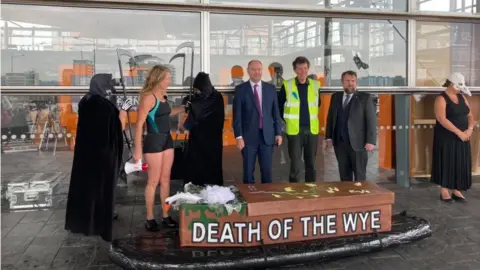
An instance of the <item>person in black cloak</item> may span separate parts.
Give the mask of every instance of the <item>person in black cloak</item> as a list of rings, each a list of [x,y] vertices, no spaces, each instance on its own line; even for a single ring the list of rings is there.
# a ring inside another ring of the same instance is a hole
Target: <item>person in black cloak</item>
[[[186,170],[185,183],[190,182],[196,185],[223,185],[222,155],[223,153],[223,132],[225,113],[223,96],[212,86],[209,75],[201,71],[195,78],[193,85],[195,93],[190,101],[187,118],[185,121],[184,128],[189,131],[186,155],[185,159],[186,163]],[[188,97],[186,97],[182,103],[187,104]]]
[[[116,99],[110,94],[115,93],[115,84],[111,74],[95,74],[91,80],[89,91],[79,102],[77,132],[66,211],[65,229],[74,233],[81,233],[85,235],[98,235],[108,242],[112,240],[112,217],[114,217],[114,197],[118,176],[122,162],[123,148],[124,141],[122,132],[126,122],[126,114],[133,102],[129,99],[125,100],[120,111],[115,103]]]

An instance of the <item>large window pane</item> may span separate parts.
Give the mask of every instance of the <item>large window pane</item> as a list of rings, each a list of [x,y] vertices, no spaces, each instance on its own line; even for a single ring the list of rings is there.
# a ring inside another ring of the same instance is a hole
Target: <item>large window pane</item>
[[[480,24],[447,23],[417,22],[417,28],[416,32],[417,42],[416,55],[417,79],[416,84],[420,86],[429,86],[433,85],[438,86],[442,85],[449,73],[456,72],[461,72],[465,76],[467,84],[473,86],[480,86]]]
[[[130,67],[127,56],[122,56],[123,71],[129,85],[142,85],[149,67],[158,63],[168,64],[170,59],[175,53],[177,46],[188,41],[193,41],[195,46],[194,74],[200,70],[200,13],[188,13],[107,9],[93,9],[12,5],[2,5],[2,58],[1,62],[2,74],[2,85],[88,85],[91,77],[95,73],[111,73],[119,78],[119,69],[117,59],[117,49],[124,49],[134,56],[145,56]],[[170,66],[174,73],[173,84],[180,85],[190,73],[191,50],[187,48],[180,51],[186,54],[186,73],[183,78],[183,58],[176,58]]]
[[[367,9],[390,10],[396,10],[405,11],[407,8],[407,4],[408,0],[378,0],[374,1],[370,0],[298,0],[294,1],[288,0],[210,0],[211,3],[238,3],[265,4],[274,6],[278,6],[286,4],[291,5],[305,6],[318,7],[341,8],[363,8]]]
[[[480,11],[478,8],[478,0],[417,0],[417,8],[421,11],[425,11],[448,12],[452,12],[473,13],[480,13]]]
[[[246,67],[249,60],[258,59],[264,63],[264,81],[272,81],[276,78],[275,68],[268,69],[269,66],[281,66],[281,76],[285,79],[294,77],[292,62],[298,56],[305,56],[311,61],[310,73],[315,75],[326,85],[340,85],[340,76],[343,71],[352,69],[358,72],[361,85],[381,86],[406,85],[406,22],[402,21],[365,20],[310,18],[296,18],[238,15],[211,14],[211,34],[210,38],[211,66],[212,79],[216,85],[233,85],[241,80],[247,80]],[[357,67],[354,59],[358,55],[360,60],[368,65]],[[325,70],[330,71],[325,79]],[[330,39],[324,38],[328,32]],[[332,44],[330,48],[324,44]]]

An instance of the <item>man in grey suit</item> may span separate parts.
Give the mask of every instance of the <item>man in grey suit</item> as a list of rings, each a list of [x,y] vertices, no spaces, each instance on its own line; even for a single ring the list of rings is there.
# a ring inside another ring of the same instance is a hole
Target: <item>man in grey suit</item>
[[[376,112],[372,96],[368,93],[360,92],[357,91],[357,74],[353,71],[345,71],[341,77],[344,91],[333,94],[331,100],[327,119],[326,132],[326,139],[327,147],[333,146],[338,163],[340,176],[341,181],[353,181],[353,174],[356,181],[366,181],[366,170],[368,159],[368,152],[373,152],[377,137],[376,129],[377,123]]]

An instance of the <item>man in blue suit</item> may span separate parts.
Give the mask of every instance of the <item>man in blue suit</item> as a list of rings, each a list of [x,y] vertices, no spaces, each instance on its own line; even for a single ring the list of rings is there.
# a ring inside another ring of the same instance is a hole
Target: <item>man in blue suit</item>
[[[254,176],[255,164],[258,155],[261,174],[261,183],[272,183],[272,166],[273,148],[275,144],[278,146],[282,144],[281,127],[282,127],[277,95],[274,85],[262,81],[263,66],[261,62],[257,60],[253,60],[248,63],[247,73],[248,72],[250,79],[246,82],[239,85],[235,88],[235,92],[233,106],[233,124],[237,147],[241,151],[243,159],[243,183],[255,183]]]

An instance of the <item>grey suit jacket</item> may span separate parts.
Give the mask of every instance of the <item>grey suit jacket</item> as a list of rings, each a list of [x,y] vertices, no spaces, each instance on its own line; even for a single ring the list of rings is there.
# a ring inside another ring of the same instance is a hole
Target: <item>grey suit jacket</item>
[[[367,143],[375,145],[377,138],[377,134],[376,130],[377,124],[376,109],[371,94],[357,91],[351,98],[351,107],[348,122],[349,136],[351,145],[354,151],[360,151],[364,150]],[[326,139],[332,139],[334,147],[338,142],[336,142],[335,129],[337,117],[337,107],[342,105],[343,92],[338,92],[333,94],[331,100],[327,118],[326,133]]]

